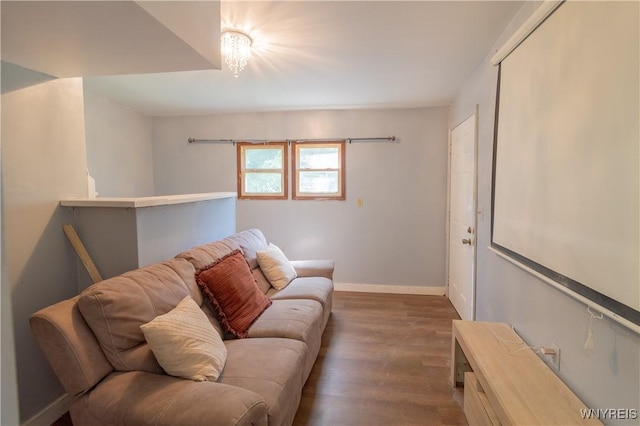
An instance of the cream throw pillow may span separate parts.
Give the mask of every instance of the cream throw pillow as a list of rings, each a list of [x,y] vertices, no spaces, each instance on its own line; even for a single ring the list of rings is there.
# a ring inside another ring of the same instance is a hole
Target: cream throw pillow
[[[159,316],[147,323],[140,326],[146,340],[160,365],[169,375],[199,381],[216,381],[223,370],[226,361],[227,351],[223,341],[218,333],[208,319],[206,315],[191,297],[187,296],[173,309],[167,313]]]
[[[280,248],[275,245],[270,243],[267,249],[262,251],[257,251],[257,257],[258,263],[262,271],[273,287],[280,290],[287,286],[293,279],[297,277],[297,273],[292,265]]]

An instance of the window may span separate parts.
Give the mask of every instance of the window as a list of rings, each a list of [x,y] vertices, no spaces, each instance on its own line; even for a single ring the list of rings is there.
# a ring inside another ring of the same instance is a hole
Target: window
[[[271,142],[263,144],[256,144],[241,142],[237,144],[238,178],[238,198],[243,199],[288,199],[288,147],[286,142]]]
[[[333,142],[313,143],[292,143],[293,155],[292,175],[293,181],[293,199],[332,200],[345,200],[345,148],[345,141],[337,141]]]

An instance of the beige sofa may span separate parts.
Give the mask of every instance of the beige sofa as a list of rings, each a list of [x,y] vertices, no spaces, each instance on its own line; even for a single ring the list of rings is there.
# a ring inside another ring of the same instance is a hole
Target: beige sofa
[[[333,261],[291,261],[298,276],[282,290],[273,289],[259,267],[256,253],[268,246],[262,231],[252,229],[178,254],[175,258],[96,283],[77,296],[40,310],[31,317],[32,331],[64,388],[75,399],[70,411],[74,425],[286,425],[292,423],[300,401],[302,388],[309,375],[320,348],[322,335],[331,312]],[[140,326],[171,310],[186,296],[191,295],[220,334],[224,334],[211,305],[196,283],[195,272],[237,249],[242,251],[261,290],[273,301],[249,328],[248,338],[232,339],[225,336],[226,362],[218,381],[196,381],[170,376],[163,371],[140,330]]]

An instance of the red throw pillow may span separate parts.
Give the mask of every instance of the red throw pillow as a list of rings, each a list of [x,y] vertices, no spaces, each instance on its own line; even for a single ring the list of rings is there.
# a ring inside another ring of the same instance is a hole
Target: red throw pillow
[[[249,327],[272,302],[266,295],[261,292],[245,258],[240,250],[235,250],[229,254],[219,259],[196,273],[196,282],[212,303],[219,317],[220,323],[225,330],[236,337],[242,338],[247,337]]]

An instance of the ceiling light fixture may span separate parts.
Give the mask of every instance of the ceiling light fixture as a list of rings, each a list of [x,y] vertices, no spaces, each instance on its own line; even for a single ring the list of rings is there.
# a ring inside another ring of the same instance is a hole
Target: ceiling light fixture
[[[251,47],[253,40],[249,35],[241,31],[234,29],[227,30],[223,30],[221,37],[221,52],[224,58],[225,62],[234,73],[234,77],[237,77],[247,64],[251,54]]]

